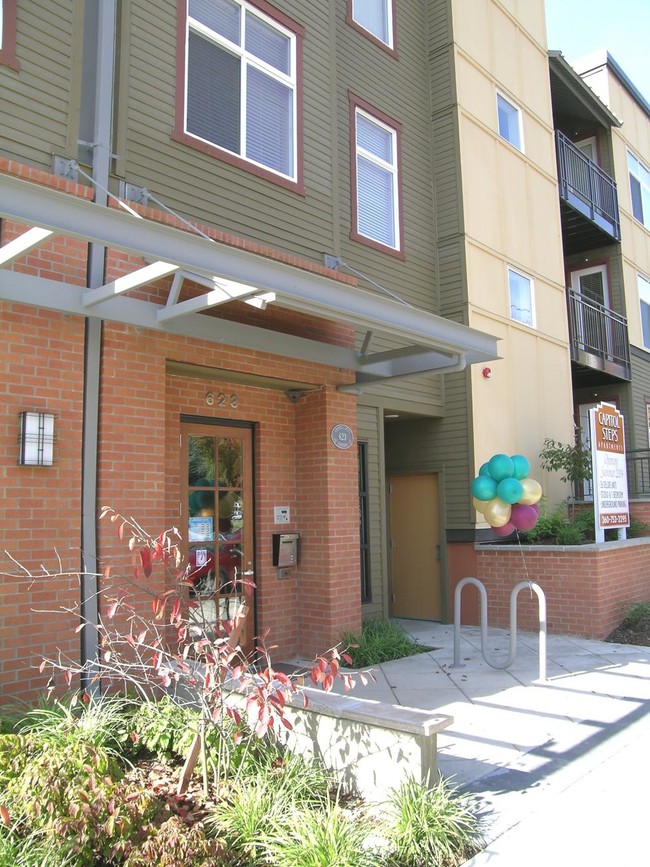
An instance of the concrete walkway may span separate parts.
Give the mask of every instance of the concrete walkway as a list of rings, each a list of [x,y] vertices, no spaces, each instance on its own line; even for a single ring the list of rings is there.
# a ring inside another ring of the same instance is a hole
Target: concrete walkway
[[[650,648],[617,645],[593,640],[555,636],[548,637],[546,682],[538,681],[537,635],[521,633],[515,663],[506,671],[491,669],[481,656],[479,628],[461,627],[461,668],[453,669],[453,626],[406,620],[399,622],[420,644],[437,649],[406,659],[381,665],[376,671],[377,683],[354,688],[356,696],[453,715],[455,724],[439,736],[439,766],[442,774],[477,799],[487,848],[466,865],[472,867],[497,864],[506,867],[546,865],[582,867],[624,867],[650,863],[647,831],[650,766]],[[507,658],[510,635],[503,630],[489,629],[488,650],[497,659]]]

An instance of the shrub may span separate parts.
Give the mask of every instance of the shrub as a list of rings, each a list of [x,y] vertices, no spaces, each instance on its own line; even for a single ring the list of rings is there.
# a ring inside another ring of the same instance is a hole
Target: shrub
[[[448,787],[442,779],[432,787],[423,786],[411,777],[393,795],[391,800],[392,822],[389,833],[389,843],[392,847],[394,860],[401,867],[426,867],[460,863],[472,856],[479,848],[478,822],[466,801],[458,797],[455,790]]]
[[[0,737],[0,784],[3,790],[3,803],[13,821],[24,823],[46,842],[66,841],[74,853],[76,865],[93,865],[98,856],[108,863],[130,849],[130,841],[138,837],[143,824],[155,814],[159,806],[151,795],[136,788],[123,786],[119,781],[121,769],[114,758],[102,749],[80,741],[55,744],[52,739],[31,733],[23,735],[5,735]]]
[[[77,863],[76,857],[61,841],[47,842],[40,841],[33,834],[26,837],[20,837],[14,827],[10,830],[0,825],[0,867],[74,867]]]
[[[379,620],[365,620],[360,634],[346,633],[343,637],[342,643],[348,648],[347,654],[350,658],[352,667],[358,668],[376,665],[389,661],[421,653],[428,649],[413,641],[398,624],[393,621]]]
[[[167,761],[173,758],[185,759],[200,723],[200,716],[198,712],[179,705],[165,695],[156,701],[144,701],[133,716],[131,723],[135,752],[145,749],[160,761]]]
[[[222,844],[215,840],[208,839],[202,826],[198,824],[189,827],[177,816],[172,816],[163,823],[142,843],[133,850],[124,863],[125,867],[181,867],[224,867],[235,863]]]

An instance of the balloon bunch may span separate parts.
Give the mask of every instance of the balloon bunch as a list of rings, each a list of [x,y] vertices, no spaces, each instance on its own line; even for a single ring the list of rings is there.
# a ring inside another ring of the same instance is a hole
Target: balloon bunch
[[[542,495],[541,484],[528,476],[530,465],[527,459],[521,455],[508,456],[504,454],[497,454],[480,467],[479,474],[471,483],[471,492],[473,496],[473,503],[477,511],[482,514],[498,536],[506,537],[516,530],[525,531],[531,530],[537,523],[540,511],[538,503]]]

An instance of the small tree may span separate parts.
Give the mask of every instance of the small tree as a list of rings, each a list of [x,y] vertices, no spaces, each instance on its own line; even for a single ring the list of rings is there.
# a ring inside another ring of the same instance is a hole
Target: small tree
[[[575,496],[578,486],[591,479],[593,475],[591,455],[591,450],[584,445],[581,438],[580,430],[576,429],[573,445],[561,443],[547,437],[544,441],[544,446],[540,453],[541,465],[544,470],[563,473],[560,477],[563,482],[570,482]]]

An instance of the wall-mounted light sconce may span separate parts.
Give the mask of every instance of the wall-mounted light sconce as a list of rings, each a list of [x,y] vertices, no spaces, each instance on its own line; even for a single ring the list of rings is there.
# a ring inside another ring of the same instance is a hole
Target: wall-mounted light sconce
[[[54,414],[45,412],[23,412],[19,413],[20,423],[19,446],[19,464],[33,466],[51,466],[53,462],[54,424]]]
[[[492,374],[492,370],[488,367],[484,367],[482,370],[482,374],[483,378],[487,379],[491,378]]]

